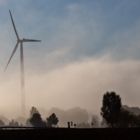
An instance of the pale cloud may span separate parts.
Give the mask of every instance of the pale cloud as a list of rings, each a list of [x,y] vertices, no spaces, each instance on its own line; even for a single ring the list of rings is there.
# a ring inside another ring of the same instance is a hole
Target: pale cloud
[[[118,61],[113,61],[107,56],[106,56],[99,59],[89,58],[79,61],[65,65],[54,70],[49,71],[45,73],[36,74],[32,73],[26,75],[26,104],[29,108],[33,105],[39,107],[46,108],[48,109],[52,107],[56,107],[64,109],[68,109],[77,106],[84,108],[95,114],[99,114],[102,101],[103,94],[107,91],[116,91],[122,98],[122,103],[135,106],[140,106],[139,101],[139,94],[140,86],[139,88],[140,77],[139,79],[140,62],[135,60],[125,60],[120,62]],[[17,113],[20,109],[20,86],[18,74],[15,74],[9,78],[9,76],[7,81],[1,82],[0,92],[1,96],[0,101],[3,106],[2,109],[5,108],[5,111],[11,109],[17,110]]]
[[[117,62],[119,61],[114,62],[110,60],[100,59],[99,60],[93,59],[87,59],[80,62],[69,64],[63,67],[39,76],[34,76],[29,80],[31,84],[29,89],[30,93],[34,93],[37,98],[33,99],[37,104],[37,100],[40,100],[43,106],[51,107],[56,106],[62,108],[68,108],[78,106],[85,108],[94,112],[99,113],[101,104],[102,96],[106,91],[111,91],[113,90],[120,94],[122,98],[124,104],[135,105],[140,105],[138,100],[137,100],[139,89],[138,83],[140,82],[140,78],[138,77],[140,68],[140,62],[136,61],[127,61]],[[30,96],[33,97],[33,95]]]
[[[66,11],[67,9],[69,13],[72,14],[79,12],[81,12],[79,11],[83,9],[82,8],[80,4],[78,3],[74,3],[70,4],[66,6]]]
[[[0,5],[5,4],[6,0],[0,0]]]

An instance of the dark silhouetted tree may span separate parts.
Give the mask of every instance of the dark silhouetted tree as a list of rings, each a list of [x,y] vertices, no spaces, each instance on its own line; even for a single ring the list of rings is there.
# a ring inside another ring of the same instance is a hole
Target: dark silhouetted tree
[[[76,124],[76,127],[79,128],[90,128],[90,124],[86,122],[82,122],[84,123],[80,123]]]
[[[94,127],[98,127],[99,125],[99,120],[98,116],[93,115],[91,119],[91,127],[93,128]]]
[[[43,121],[41,116],[38,110],[34,107],[33,106],[30,112],[30,116],[31,115],[29,119],[28,120],[28,124],[29,122],[32,126],[37,127],[45,127],[46,125],[47,124]]]
[[[4,126],[5,125],[4,121],[0,120],[0,127]]]
[[[16,127],[20,126],[19,125],[19,123],[17,121],[13,120],[12,120],[9,122],[9,126]]]
[[[30,116],[33,116],[33,114],[38,113],[39,113],[39,112],[36,107],[33,106],[30,111]]]
[[[52,127],[57,125],[59,121],[55,113],[53,113],[53,114],[49,116],[46,120],[47,120],[47,125],[48,127]]]
[[[118,121],[122,105],[121,103],[121,99],[119,95],[118,94],[117,96],[115,92],[106,92],[108,93],[104,94],[103,99],[101,111],[101,114],[103,118],[110,127],[115,127]]]
[[[120,113],[117,125],[119,127],[140,127],[140,116],[135,115],[132,113],[131,113],[128,111],[122,108]]]

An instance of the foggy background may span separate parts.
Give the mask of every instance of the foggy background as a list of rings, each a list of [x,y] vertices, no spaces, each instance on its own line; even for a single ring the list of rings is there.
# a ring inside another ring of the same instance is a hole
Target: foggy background
[[[19,50],[17,51],[10,64],[7,71],[4,73],[4,68],[16,42],[16,37],[12,27],[8,10],[11,9],[19,35],[21,37],[41,39],[41,43],[24,43],[25,68],[26,90],[26,106],[27,116],[31,106],[35,106],[40,109],[50,110],[51,108],[55,107],[66,110],[71,108],[78,107],[85,109],[90,113],[96,114],[100,114],[100,109],[102,102],[102,96],[107,91],[114,91],[121,96],[123,104],[126,104],[132,106],[140,106],[139,98],[140,82],[140,54],[139,56],[140,48],[140,14],[139,6],[140,2],[137,0],[133,1],[129,0],[110,0],[106,1],[90,0],[42,0],[38,1],[28,0],[0,0],[0,32],[1,30],[0,39],[0,114],[9,117],[15,117],[20,116],[21,110],[20,78],[19,67]]]

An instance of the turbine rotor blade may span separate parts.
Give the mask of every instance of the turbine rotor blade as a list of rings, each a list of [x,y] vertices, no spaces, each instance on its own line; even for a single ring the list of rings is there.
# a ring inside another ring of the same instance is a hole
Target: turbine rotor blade
[[[17,39],[19,39],[19,35],[18,35],[16,27],[13,19],[11,11],[9,10],[10,15],[13,27],[16,35]]]
[[[19,42],[17,42],[15,46],[14,50],[13,50],[11,55],[5,68],[5,72],[12,58],[16,51],[18,47]]]
[[[41,40],[29,39],[23,39],[23,42],[41,42]]]

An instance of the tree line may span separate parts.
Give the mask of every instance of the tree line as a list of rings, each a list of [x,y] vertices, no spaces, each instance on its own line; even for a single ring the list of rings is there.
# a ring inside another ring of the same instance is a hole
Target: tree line
[[[59,120],[55,113],[52,113],[48,118],[47,116],[46,120],[43,120],[40,113],[39,112],[36,107],[32,107],[30,111],[30,117],[27,119],[26,124],[19,124],[18,121],[12,120],[10,121],[8,125],[5,125],[4,121],[0,120],[0,126],[2,127],[6,126],[13,127],[46,127],[50,128],[53,127],[57,127],[57,125],[59,121]]]
[[[124,109],[121,101],[121,97],[114,92],[106,92],[103,96],[103,98],[101,110],[101,115],[103,119],[103,123],[106,123],[108,127],[114,128],[127,127],[140,127],[140,115],[136,115],[125,109]]]
[[[133,113],[124,108],[122,104],[121,97],[118,95],[113,91],[111,92],[107,92],[103,95],[101,111],[100,113],[102,118],[102,121],[100,127],[106,126],[104,127],[118,128],[125,127],[129,128],[130,127],[140,127],[140,114],[138,115],[136,115]],[[28,119],[26,120],[26,124],[20,124],[16,121],[15,120],[11,120],[8,125],[10,128],[10,126],[15,127],[25,126],[34,127],[48,127],[46,128],[58,127],[59,120],[55,113],[53,113],[48,117],[44,120],[36,107],[32,107],[30,111],[30,115]],[[67,125],[68,128],[91,128],[95,127],[99,125],[98,118],[94,117],[92,117],[91,123],[86,123],[84,122],[80,124],[72,122],[73,121],[68,120]],[[0,122],[0,126],[5,126],[5,124],[1,119]]]

